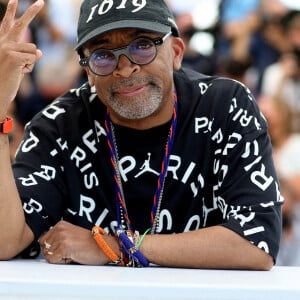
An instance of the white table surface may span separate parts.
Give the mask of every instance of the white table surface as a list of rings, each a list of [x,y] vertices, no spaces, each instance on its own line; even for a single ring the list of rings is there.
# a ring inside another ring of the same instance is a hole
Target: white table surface
[[[52,265],[47,263],[43,260],[14,260],[0,262],[0,299],[76,299],[143,300],[197,299],[214,300],[261,300],[300,300],[300,267],[275,267],[270,271],[252,271],[185,269],[153,267],[137,269],[113,266]]]

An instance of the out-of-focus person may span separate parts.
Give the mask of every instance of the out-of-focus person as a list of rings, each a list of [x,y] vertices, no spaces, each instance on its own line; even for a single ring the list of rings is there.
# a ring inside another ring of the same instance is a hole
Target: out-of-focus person
[[[174,15],[182,39],[185,45],[184,58],[183,56],[182,66],[189,68],[208,75],[215,75],[217,64],[217,54],[215,50],[215,32],[218,25],[220,15],[219,14],[219,6],[222,0],[213,0],[209,1],[203,0],[188,0],[183,2],[176,0],[168,0],[167,3]]]
[[[48,0],[39,15],[36,28],[36,42],[38,46],[44,54],[36,66],[36,81],[40,92],[45,99],[51,101],[68,89],[75,85],[80,73],[80,68],[78,65],[78,59],[73,50],[76,42],[76,25],[79,9],[73,0]]]
[[[55,98],[63,93],[65,90],[75,86],[81,71],[78,65],[78,59],[73,50],[76,43],[76,27],[79,11],[79,1],[69,0],[47,0],[44,7],[38,15],[34,25],[35,42],[44,54],[40,61],[37,63],[35,71],[35,78],[38,90],[41,95],[47,102],[51,102]]]
[[[277,265],[284,265],[291,266],[300,265],[300,176],[300,158],[299,154],[300,146],[300,134],[293,131],[293,115],[291,110],[287,103],[282,99],[278,98],[273,98],[266,96],[262,96],[259,100],[259,104],[262,112],[268,121],[269,127],[269,132],[273,148],[273,154],[275,165],[279,178],[282,194],[285,199],[285,203],[282,207],[283,227],[282,236],[279,253],[277,260]]]
[[[259,0],[245,0],[241,1],[237,0],[223,0],[221,6],[221,28],[219,44],[219,50],[222,56],[231,56],[235,60],[244,61],[249,59],[249,45],[252,35],[257,29],[259,25],[259,15],[258,17]]]
[[[279,61],[267,67],[264,73],[262,81],[262,94],[273,96],[278,96],[284,99],[288,104],[294,113],[295,117],[293,126],[295,130],[300,131],[300,56],[300,11],[293,11],[286,17],[285,34],[287,41],[292,49],[282,54]]]
[[[259,12],[260,24],[258,29],[252,36],[249,49],[252,66],[252,73],[255,78],[254,88],[253,89],[255,93],[259,95],[261,92],[261,87],[263,74],[266,68],[272,64],[278,61],[283,53],[290,51],[291,47],[289,42],[286,37],[284,31],[284,21],[290,10],[281,0],[260,0]]]

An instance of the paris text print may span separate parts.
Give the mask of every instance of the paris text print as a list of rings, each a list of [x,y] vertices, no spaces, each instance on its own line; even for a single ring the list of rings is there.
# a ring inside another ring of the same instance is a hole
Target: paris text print
[[[232,80],[198,75],[190,71],[175,72],[175,82],[178,100],[178,121],[174,145],[169,162],[157,229],[157,233],[175,233],[200,229],[207,226],[222,225],[236,232],[276,258],[278,248],[278,242],[281,231],[280,207],[283,201],[271,156],[271,146],[267,131],[266,121],[259,111],[255,100],[249,90],[241,84]],[[93,90],[86,84],[80,88],[69,92],[52,103],[40,113],[27,125],[24,138],[19,148],[14,165],[15,178],[22,200],[27,222],[37,238],[57,222],[62,219],[89,229],[94,225],[100,226],[113,234],[117,225],[115,193],[115,185],[107,142],[107,135],[104,122],[106,109]],[[144,131],[114,125],[119,159],[118,163],[129,217],[134,228],[143,233],[150,225],[150,215],[170,126],[169,122],[160,126]]]

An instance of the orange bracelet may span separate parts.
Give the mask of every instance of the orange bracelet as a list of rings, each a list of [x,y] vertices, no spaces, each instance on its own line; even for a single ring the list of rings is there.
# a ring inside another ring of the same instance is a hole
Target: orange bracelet
[[[92,233],[94,238],[98,245],[105,254],[112,262],[121,266],[123,265],[123,262],[121,258],[111,249],[102,236],[105,235],[109,235],[103,229],[103,228],[96,226],[95,225],[92,229]]]
[[[7,134],[11,132],[13,128],[13,119],[10,117],[5,117],[7,118],[3,121],[0,121],[0,134]]]

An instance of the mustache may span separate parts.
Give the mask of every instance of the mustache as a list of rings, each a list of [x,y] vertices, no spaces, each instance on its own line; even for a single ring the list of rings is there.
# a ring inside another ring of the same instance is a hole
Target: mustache
[[[156,85],[155,81],[153,77],[154,76],[145,76],[141,77],[139,76],[135,76],[137,77],[126,78],[119,80],[111,85],[111,90],[113,93],[118,91],[121,88],[126,88],[141,85],[147,84],[152,85]]]

